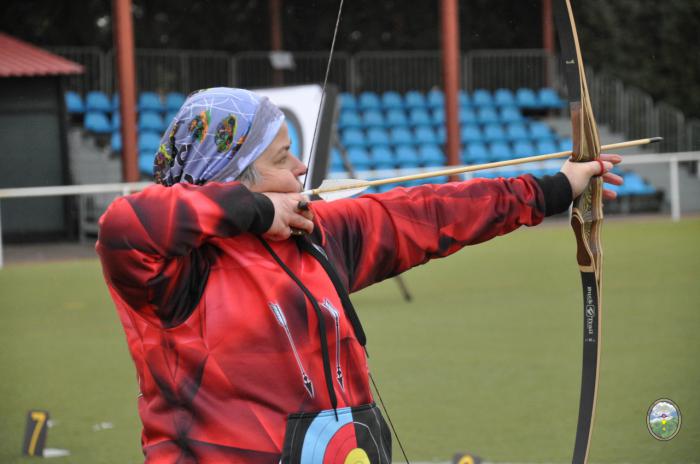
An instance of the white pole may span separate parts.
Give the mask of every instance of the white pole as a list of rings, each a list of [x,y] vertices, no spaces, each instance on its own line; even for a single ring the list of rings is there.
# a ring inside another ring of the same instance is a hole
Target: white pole
[[[670,164],[670,178],[671,210],[672,220],[676,222],[680,221],[680,201],[679,182],[678,159],[675,157],[671,157]]]

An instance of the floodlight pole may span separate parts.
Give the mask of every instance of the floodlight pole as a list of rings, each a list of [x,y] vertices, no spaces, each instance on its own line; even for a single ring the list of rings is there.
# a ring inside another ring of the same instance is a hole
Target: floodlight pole
[[[270,49],[274,52],[280,51],[283,49],[282,22],[282,0],[269,0],[268,4],[269,6],[270,34]],[[273,74],[273,86],[282,86],[284,81],[283,69],[274,69]]]
[[[137,157],[136,114],[136,96],[134,50],[134,42],[131,7],[131,0],[113,0],[113,16],[114,20],[113,33],[114,47],[116,51],[120,105],[122,145],[122,176],[124,182],[136,182],[139,178]]]
[[[448,165],[460,165],[460,149],[458,112],[459,98],[458,94],[460,77],[459,66],[460,61],[459,28],[458,7],[457,0],[441,0],[441,7],[442,56],[443,76],[445,121],[446,127],[446,149],[448,161]],[[456,181],[458,176],[451,176],[450,181]]]
[[[552,7],[552,0],[542,0],[541,16],[542,20],[542,46],[547,55],[544,66],[545,66],[545,81],[547,86],[552,87],[554,79],[553,61],[555,53],[553,16]]]

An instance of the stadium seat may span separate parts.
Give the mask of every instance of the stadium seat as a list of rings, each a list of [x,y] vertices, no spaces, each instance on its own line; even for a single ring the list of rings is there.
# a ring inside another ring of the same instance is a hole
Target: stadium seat
[[[370,151],[371,165],[373,169],[392,169],[396,168],[396,161],[391,150],[386,146],[381,146],[377,147],[373,147]]]
[[[348,160],[352,166],[356,170],[368,170],[370,166],[371,159],[370,161],[369,153],[363,148],[358,147],[354,147],[347,150]]]
[[[488,90],[482,89],[476,89],[472,96],[472,101],[474,106],[481,107],[490,107],[494,105],[494,101],[492,95]]]
[[[530,141],[530,135],[524,123],[511,123],[506,125],[506,131],[507,137],[511,142],[524,141]]]
[[[174,111],[170,111],[166,113],[164,117],[164,122],[166,126],[167,127],[175,118],[178,112]]]
[[[462,90],[460,90],[458,94],[459,104],[460,108],[464,108],[472,106],[472,103],[471,99],[466,91]]]
[[[503,107],[507,107],[515,105],[515,99],[512,91],[508,89],[500,88],[495,91],[494,96],[494,102],[496,106]]]
[[[386,125],[390,127],[402,127],[408,125],[408,120],[404,111],[399,109],[392,109],[387,111],[386,120]]]
[[[559,140],[559,150],[562,151],[569,151],[573,150],[573,142],[571,138],[563,138]]]
[[[65,104],[68,114],[83,114],[85,111],[85,106],[81,96],[77,92],[71,91],[67,91],[64,95]]]
[[[432,111],[431,115],[431,119],[433,124],[436,125],[444,125],[445,121],[445,113],[443,108],[436,108]]]
[[[506,134],[500,124],[489,124],[484,127],[483,131],[484,139],[488,142],[495,142],[499,141],[503,142],[507,140]]]
[[[365,91],[360,94],[358,101],[358,108],[361,110],[375,109],[380,110],[381,108],[381,102],[379,96],[375,92]]]
[[[433,122],[428,112],[425,108],[414,108],[409,111],[409,123],[413,126],[430,126]]]
[[[147,151],[139,152],[138,163],[139,171],[142,175],[151,176],[153,175],[154,159],[154,153]]]
[[[537,103],[539,107],[546,108],[550,108],[557,109],[565,107],[565,102],[561,99],[555,90],[551,88],[542,88],[538,91],[537,98]]]
[[[426,167],[436,167],[445,165],[446,159],[444,152],[436,145],[424,145],[419,148],[418,153],[420,160],[421,164]]]
[[[111,103],[112,107],[112,111],[118,111],[120,107],[120,98],[119,93],[114,93],[112,96]]]
[[[444,108],[444,95],[442,91],[438,89],[434,89],[427,93],[427,104],[431,109],[440,108]]]
[[[138,123],[138,127],[139,131],[145,131],[162,132],[165,128],[162,118],[159,113],[149,111],[145,111],[140,113]]]
[[[113,152],[117,153],[121,152],[122,148],[122,141],[121,134],[118,132],[113,132],[111,138],[110,144]]]
[[[388,146],[390,143],[389,135],[385,129],[375,128],[368,129],[366,137],[366,142],[370,147],[383,146]]]
[[[531,138],[538,140],[545,139],[549,140],[554,138],[554,135],[550,127],[546,123],[535,121],[530,124],[530,132]]]
[[[352,147],[364,147],[366,144],[365,136],[363,132],[359,129],[346,129],[341,132],[341,142],[345,147],[349,149]]]
[[[390,140],[393,145],[411,145],[415,143],[413,134],[408,127],[395,127],[390,130]]]
[[[487,162],[489,157],[487,147],[482,143],[480,143],[471,143],[467,144],[465,148],[462,152],[462,161],[466,164],[477,164]]]
[[[144,132],[139,134],[138,139],[138,148],[139,152],[150,152],[152,158],[157,151],[159,147],[161,138],[158,134],[150,132]]]
[[[392,91],[387,91],[382,94],[382,106],[385,110],[396,109],[403,109],[403,100],[401,96],[398,92]]]
[[[490,143],[489,150],[489,154],[491,159],[495,161],[503,161],[511,159],[513,157],[512,152],[510,146],[507,142],[501,141]]]
[[[114,111],[116,112],[112,113],[111,120],[111,127],[113,131],[118,131],[121,127],[121,116],[119,111]]]
[[[536,146],[536,153],[532,154],[547,154],[557,152],[557,145],[553,139],[542,139],[537,141]]]
[[[480,142],[483,141],[483,135],[481,131],[477,125],[472,124],[468,124],[461,127],[460,134],[460,139],[463,144],[468,143]]]
[[[366,110],[363,114],[362,119],[362,123],[365,128],[371,128],[373,127],[382,128],[386,126],[385,120],[382,112],[373,108],[372,110]]]
[[[477,116],[477,120],[480,124],[484,124],[497,123],[501,120],[496,110],[492,107],[482,107],[478,109]]]
[[[141,92],[139,96],[138,109],[140,112],[147,111],[159,112],[163,112],[164,108],[159,95],[154,92]]]
[[[400,168],[414,168],[419,166],[421,161],[419,157],[418,153],[412,146],[408,145],[399,145],[395,150],[395,155],[396,161]]]
[[[531,142],[521,140],[514,143],[513,146],[513,152],[514,158],[519,158],[526,157],[534,155],[536,151]]]
[[[446,127],[443,125],[439,126],[438,126],[436,130],[436,134],[437,140],[440,145],[444,145],[446,143],[446,139],[447,135],[446,132]]]
[[[438,142],[437,137],[434,130],[429,126],[420,126],[415,129],[415,137],[416,143],[421,144],[437,144]]]
[[[500,111],[500,120],[502,123],[506,123],[522,121],[524,119],[520,111],[517,107],[513,106],[508,106],[506,107],[502,107]]]
[[[110,113],[112,110],[112,106],[107,96],[104,92],[98,91],[92,91],[87,94],[86,98],[86,102],[85,106],[86,112],[97,112]]]
[[[340,94],[340,110],[357,110],[357,101],[354,95],[350,93],[345,92]]]
[[[458,116],[460,124],[471,124],[477,122],[477,117],[475,112],[471,108],[465,107],[460,107],[459,114]]]
[[[87,131],[97,134],[106,134],[112,132],[112,128],[110,123],[105,113],[95,111],[91,111],[86,113],[84,122],[84,126]]]
[[[341,130],[349,128],[359,128],[363,126],[363,122],[359,114],[354,110],[342,110],[340,114],[338,121],[338,126]]]
[[[330,172],[344,172],[345,170],[341,154],[338,149],[332,148],[330,154],[329,159],[330,163],[329,164],[329,168]]]
[[[173,111],[177,112],[185,101],[185,97],[182,93],[176,92],[171,92],[166,95],[165,102],[165,109],[169,112]]]
[[[519,88],[516,92],[516,102],[518,107],[527,109],[536,108],[537,106],[537,101],[535,93],[532,89],[524,88]]]
[[[417,91],[410,91],[405,94],[404,100],[405,106],[408,109],[417,108],[421,108],[425,109],[427,105],[426,103],[425,96],[421,92]]]

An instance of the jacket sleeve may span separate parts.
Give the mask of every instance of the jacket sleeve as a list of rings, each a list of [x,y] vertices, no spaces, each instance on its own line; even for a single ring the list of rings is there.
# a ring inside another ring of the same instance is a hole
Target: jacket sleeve
[[[318,218],[323,242],[334,259],[336,267],[341,267],[346,277],[350,291],[355,291],[424,263],[433,258],[447,256],[467,245],[476,244],[510,232],[523,225],[531,226],[540,223],[545,215],[545,198],[539,183],[531,175],[507,179],[475,179],[463,182],[426,185],[410,188],[396,188],[386,193],[366,195],[359,198],[325,202],[313,202],[313,209]]]
[[[116,199],[100,219],[96,249],[100,257],[107,282],[132,309],[153,311],[163,320],[171,320],[174,312],[201,286],[209,268],[207,256],[201,249],[212,238],[231,237],[244,232],[263,233],[271,226],[275,208],[267,197],[251,192],[240,183],[230,183],[212,183],[201,186],[180,183],[170,187],[154,185],[139,193]]]

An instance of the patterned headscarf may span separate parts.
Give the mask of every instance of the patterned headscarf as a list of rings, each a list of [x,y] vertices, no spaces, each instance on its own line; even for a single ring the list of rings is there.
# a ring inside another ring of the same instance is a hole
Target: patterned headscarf
[[[210,181],[228,182],[234,180],[262,154],[276,136],[284,119],[283,113],[267,99],[244,89],[226,88],[221,87],[197,91],[188,97],[164,133],[154,160],[154,181],[167,186],[182,182],[200,185]]]

